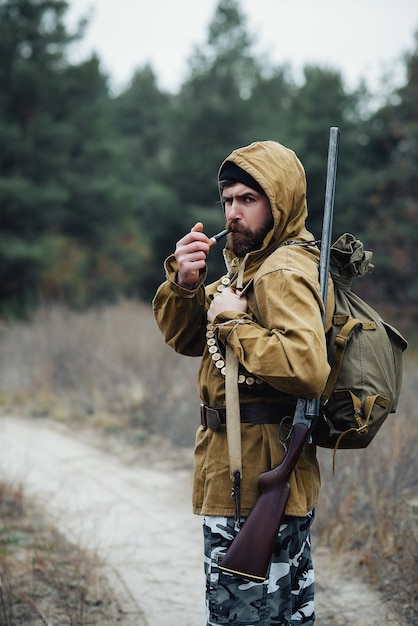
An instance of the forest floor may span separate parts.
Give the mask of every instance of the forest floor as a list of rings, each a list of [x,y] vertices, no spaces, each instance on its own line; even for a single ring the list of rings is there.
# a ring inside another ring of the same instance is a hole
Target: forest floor
[[[36,561],[32,555],[30,570],[26,577],[22,574],[24,541],[20,538],[20,569],[18,581],[13,583],[11,571],[8,583],[20,605],[35,607],[38,618],[24,622],[29,625],[93,624],[99,626],[118,624],[125,626],[201,626],[205,623],[201,520],[192,514],[190,502],[193,451],[173,448],[166,443],[155,441],[146,446],[134,447],[81,429],[77,430],[49,420],[10,417],[0,417],[0,481],[21,485],[24,498],[30,498],[36,508],[29,508],[29,518],[19,532],[32,534],[44,527],[39,520],[47,518],[59,532],[48,531],[48,553],[67,551],[58,565],[61,580],[65,579],[65,568],[71,568],[69,586],[75,589],[74,577],[88,576],[88,570],[97,572],[101,588],[91,589],[83,595],[83,607],[76,610],[86,615],[68,618],[70,599],[65,612],[62,606],[63,589],[51,593],[51,583],[46,581],[41,590],[42,576],[48,568],[45,557],[41,559],[39,541]],[[318,626],[395,626],[404,624],[388,600],[359,577],[358,556],[354,554],[334,554],[324,547],[313,548],[316,577],[316,611]],[[8,612],[18,611],[5,604],[5,576],[3,571],[0,582],[0,623],[7,625],[22,622],[6,620]],[[74,560],[80,565],[74,571]]]

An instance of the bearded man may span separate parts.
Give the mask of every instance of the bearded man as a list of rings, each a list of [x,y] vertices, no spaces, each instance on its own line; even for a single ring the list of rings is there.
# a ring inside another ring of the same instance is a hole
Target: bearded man
[[[159,288],[153,301],[154,316],[166,342],[182,355],[200,356],[199,387],[201,402],[201,422],[196,435],[193,495],[193,512],[203,516],[206,583],[207,626],[223,624],[269,626],[314,625],[314,576],[311,556],[310,529],[320,489],[320,477],[314,444],[307,444],[290,479],[290,494],[266,580],[258,583],[219,569],[223,556],[258,497],[258,475],[280,464],[285,454],[285,446],[297,397],[318,398],[328,379],[329,369],[322,318],[323,310],[318,277],[319,251],[305,225],[307,216],[306,179],[303,166],[293,151],[276,142],[262,141],[234,150],[221,164],[218,175],[219,188],[228,234],[224,253],[228,271],[214,283],[206,286],[207,257],[213,242],[203,233],[203,225],[199,223],[177,243],[175,253],[165,261],[166,280]],[[241,465],[238,472],[231,472],[231,455],[228,445],[225,378],[228,374],[227,351],[238,361],[237,383]]]

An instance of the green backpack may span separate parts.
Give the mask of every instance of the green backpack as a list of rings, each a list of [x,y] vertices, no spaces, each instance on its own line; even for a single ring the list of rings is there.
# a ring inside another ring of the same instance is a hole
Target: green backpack
[[[314,432],[314,441],[319,447],[354,449],[367,447],[390,413],[395,413],[401,388],[403,367],[403,353],[408,343],[397,330],[382,320],[378,313],[351,290],[353,277],[362,277],[373,269],[371,262],[372,253],[364,250],[363,243],[347,232],[330,247],[330,270],[334,285],[335,303],[332,327],[327,333],[328,356],[331,372],[321,399],[321,410]]]

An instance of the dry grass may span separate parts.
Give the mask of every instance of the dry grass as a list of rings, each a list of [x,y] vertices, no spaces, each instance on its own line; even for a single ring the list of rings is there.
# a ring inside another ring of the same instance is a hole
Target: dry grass
[[[5,626],[15,626],[19,624],[30,626],[107,626],[125,623],[124,616],[112,594],[107,581],[101,573],[101,565],[91,554],[87,554],[64,539],[56,529],[47,523],[43,514],[24,495],[22,488],[2,483],[0,487],[0,625]]]
[[[387,598],[397,603],[407,625],[418,624],[418,457],[416,451],[418,438],[418,368],[414,358],[410,356],[406,361],[403,389],[397,413],[390,416],[368,449],[356,451],[341,450],[337,454],[336,475],[332,476],[332,452],[327,450],[320,450],[319,455],[323,472],[323,488],[315,525],[315,535],[320,542],[332,547],[335,551],[354,551],[358,556],[359,568],[364,576],[383,590]]]
[[[21,409],[35,416],[47,416],[57,420],[86,423],[110,433],[129,437],[132,442],[140,442],[150,434],[163,433],[176,444],[190,445],[194,438],[197,405],[196,376],[198,361],[177,355],[164,344],[151,315],[149,306],[126,302],[121,305],[81,314],[57,307],[41,309],[29,322],[9,324],[0,333],[0,343],[3,367],[0,363],[0,406],[5,411]]]
[[[176,445],[190,445],[194,438],[197,411],[196,376],[197,361],[181,358],[164,345],[151,317],[149,307],[133,303],[125,303],[121,306],[80,314],[57,307],[41,309],[29,322],[0,325],[0,411],[48,417],[98,431],[117,444],[108,447],[119,450],[123,441],[136,446],[150,441],[162,434]],[[68,543],[24,498],[19,488],[6,486],[0,482],[0,625],[4,626],[48,624],[52,626],[102,626],[131,623],[121,610],[93,556]]]
[[[115,307],[79,314],[55,307],[39,311],[29,323],[9,324],[0,331],[0,401],[3,411],[20,410],[35,415],[45,415],[58,420],[77,422],[139,446],[155,435],[162,435],[177,445],[192,446],[198,419],[196,386],[197,360],[179,356],[164,344],[147,305],[126,302]],[[323,472],[323,489],[315,526],[315,541],[330,546],[336,551],[355,552],[363,576],[383,589],[387,596],[398,600],[407,624],[418,624],[418,459],[415,448],[418,437],[418,368],[415,356],[410,353],[406,365],[403,392],[397,414],[390,417],[368,450],[340,451],[337,456],[336,476],[331,477],[332,463],[330,451],[320,450],[320,459]]]

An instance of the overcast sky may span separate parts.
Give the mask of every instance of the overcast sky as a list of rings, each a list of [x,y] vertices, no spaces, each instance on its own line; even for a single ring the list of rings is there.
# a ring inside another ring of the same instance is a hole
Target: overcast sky
[[[415,50],[414,34],[418,29],[418,0],[241,0],[241,7],[247,19],[247,26],[256,43],[254,50],[258,54],[265,54],[274,67],[289,62],[297,79],[304,64],[311,63],[336,69],[341,72],[349,88],[354,88],[363,76],[372,89],[376,89],[383,72],[400,70],[402,54]],[[135,70],[149,62],[154,69],[160,88],[175,92],[187,75],[187,62],[195,45],[202,45],[206,40],[208,27],[219,0],[69,0],[67,24],[71,27],[81,17],[91,14],[90,23],[82,43],[77,45],[73,58],[78,61],[86,57],[94,50],[102,61],[102,68],[110,77],[113,88],[117,91],[127,85]]]

